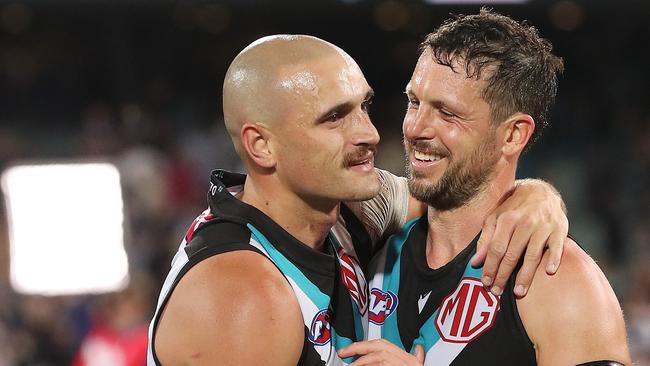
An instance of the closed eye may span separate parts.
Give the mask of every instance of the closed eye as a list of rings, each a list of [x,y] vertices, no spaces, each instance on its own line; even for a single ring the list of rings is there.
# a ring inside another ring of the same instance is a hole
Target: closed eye
[[[419,107],[420,102],[410,88],[410,84],[408,84],[405,93],[408,99],[407,109],[418,109]]]
[[[440,113],[445,117],[455,117],[456,115],[443,109],[440,109]]]

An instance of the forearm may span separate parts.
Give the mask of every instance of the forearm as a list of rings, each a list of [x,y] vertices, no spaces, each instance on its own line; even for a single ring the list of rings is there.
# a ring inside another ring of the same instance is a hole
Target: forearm
[[[561,195],[557,189],[550,183],[539,178],[526,178],[522,179],[517,179],[515,182],[516,187],[537,186],[542,187],[550,193],[558,198],[562,209],[565,214],[568,214],[568,211],[564,201],[563,200]]]

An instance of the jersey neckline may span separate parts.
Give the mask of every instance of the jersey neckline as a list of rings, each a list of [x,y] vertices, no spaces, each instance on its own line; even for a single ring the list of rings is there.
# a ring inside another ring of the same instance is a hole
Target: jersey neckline
[[[419,219],[410,232],[405,245],[405,254],[412,257],[412,261],[416,274],[426,280],[434,280],[444,276],[458,266],[465,267],[468,257],[475,253],[478,239],[480,235],[480,231],[475,237],[463,250],[450,261],[441,267],[434,269],[429,267],[427,260],[426,250],[427,246],[428,220],[426,213]]]
[[[271,218],[255,207],[240,200],[234,196],[243,191],[243,186],[247,177],[245,174],[233,173],[223,170],[214,170],[211,175],[211,184],[208,193],[208,200],[210,211],[216,216],[245,225],[251,224],[271,242],[273,246],[299,266],[314,272],[330,277],[334,277],[336,272],[336,258],[332,249],[331,234],[327,236],[324,252],[313,249],[296,238],[284,229]]]

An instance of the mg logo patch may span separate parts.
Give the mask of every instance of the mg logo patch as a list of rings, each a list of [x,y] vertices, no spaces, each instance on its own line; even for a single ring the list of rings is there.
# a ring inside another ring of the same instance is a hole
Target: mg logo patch
[[[487,290],[478,278],[468,277],[464,277],[461,281],[455,291],[444,299],[441,304],[435,319],[435,325],[442,339],[448,342],[457,343],[469,343],[486,331],[493,325],[496,315],[499,310],[499,298]]]
[[[309,341],[317,345],[321,346],[326,344],[330,341],[331,337],[330,324],[330,315],[328,309],[324,309],[317,312],[313,319],[308,337]]]
[[[396,295],[390,291],[385,292],[377,288],[373,288],[370,293],[370,305],[368,311],[368,317],[369,321],[375,324],[380,325],[384,324],[385,320],[392,314],[393,314],[398,305],[398,299]]]

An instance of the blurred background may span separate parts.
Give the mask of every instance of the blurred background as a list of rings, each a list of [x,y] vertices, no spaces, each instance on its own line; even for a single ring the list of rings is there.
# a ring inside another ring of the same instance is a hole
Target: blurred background
[[[0,0],[0,170],[24,162],[97,161],[114,163],[120,174],[124,216],[124,247],[127,254],[130,280],[115,292],[56,296],[20,293],[10,284],[7,211],[0,210],[0,365],[143,365],[147,323],[152,315],[156,297],[178,244],[189,224],[204,209],[209,172],[215,168],[242,170],[224,129],[221,106],[221,84],[229,62],[244,47],[261,36],[277,33],[297,33],[314,35],[339,45],[356,59],[377,94],[370,113],[382,136],[377,166],[402,174],[401,124],[406,104],[403,90],[416,62],[418,42],[451,13],[474,13],[481,6],[464,1],[384,0],[297,1],[211,0],[160,1],[150,0]],[[572,233],[604,269],[625,311],[631,349],[636,365],[650,365],[650,110],[650,70],[650,1],[534,0],[519,4],[491,3],[495,10],[520,20],[527,19],[551,42],[566,64],[550,125],[534,148],[522,159],[520,177],[541,177],[555,184],[568,206]],[[38,231],[52,217],[36,205],[32,226]],[[86,238],[88,250],[92,252],[93,238]]]

